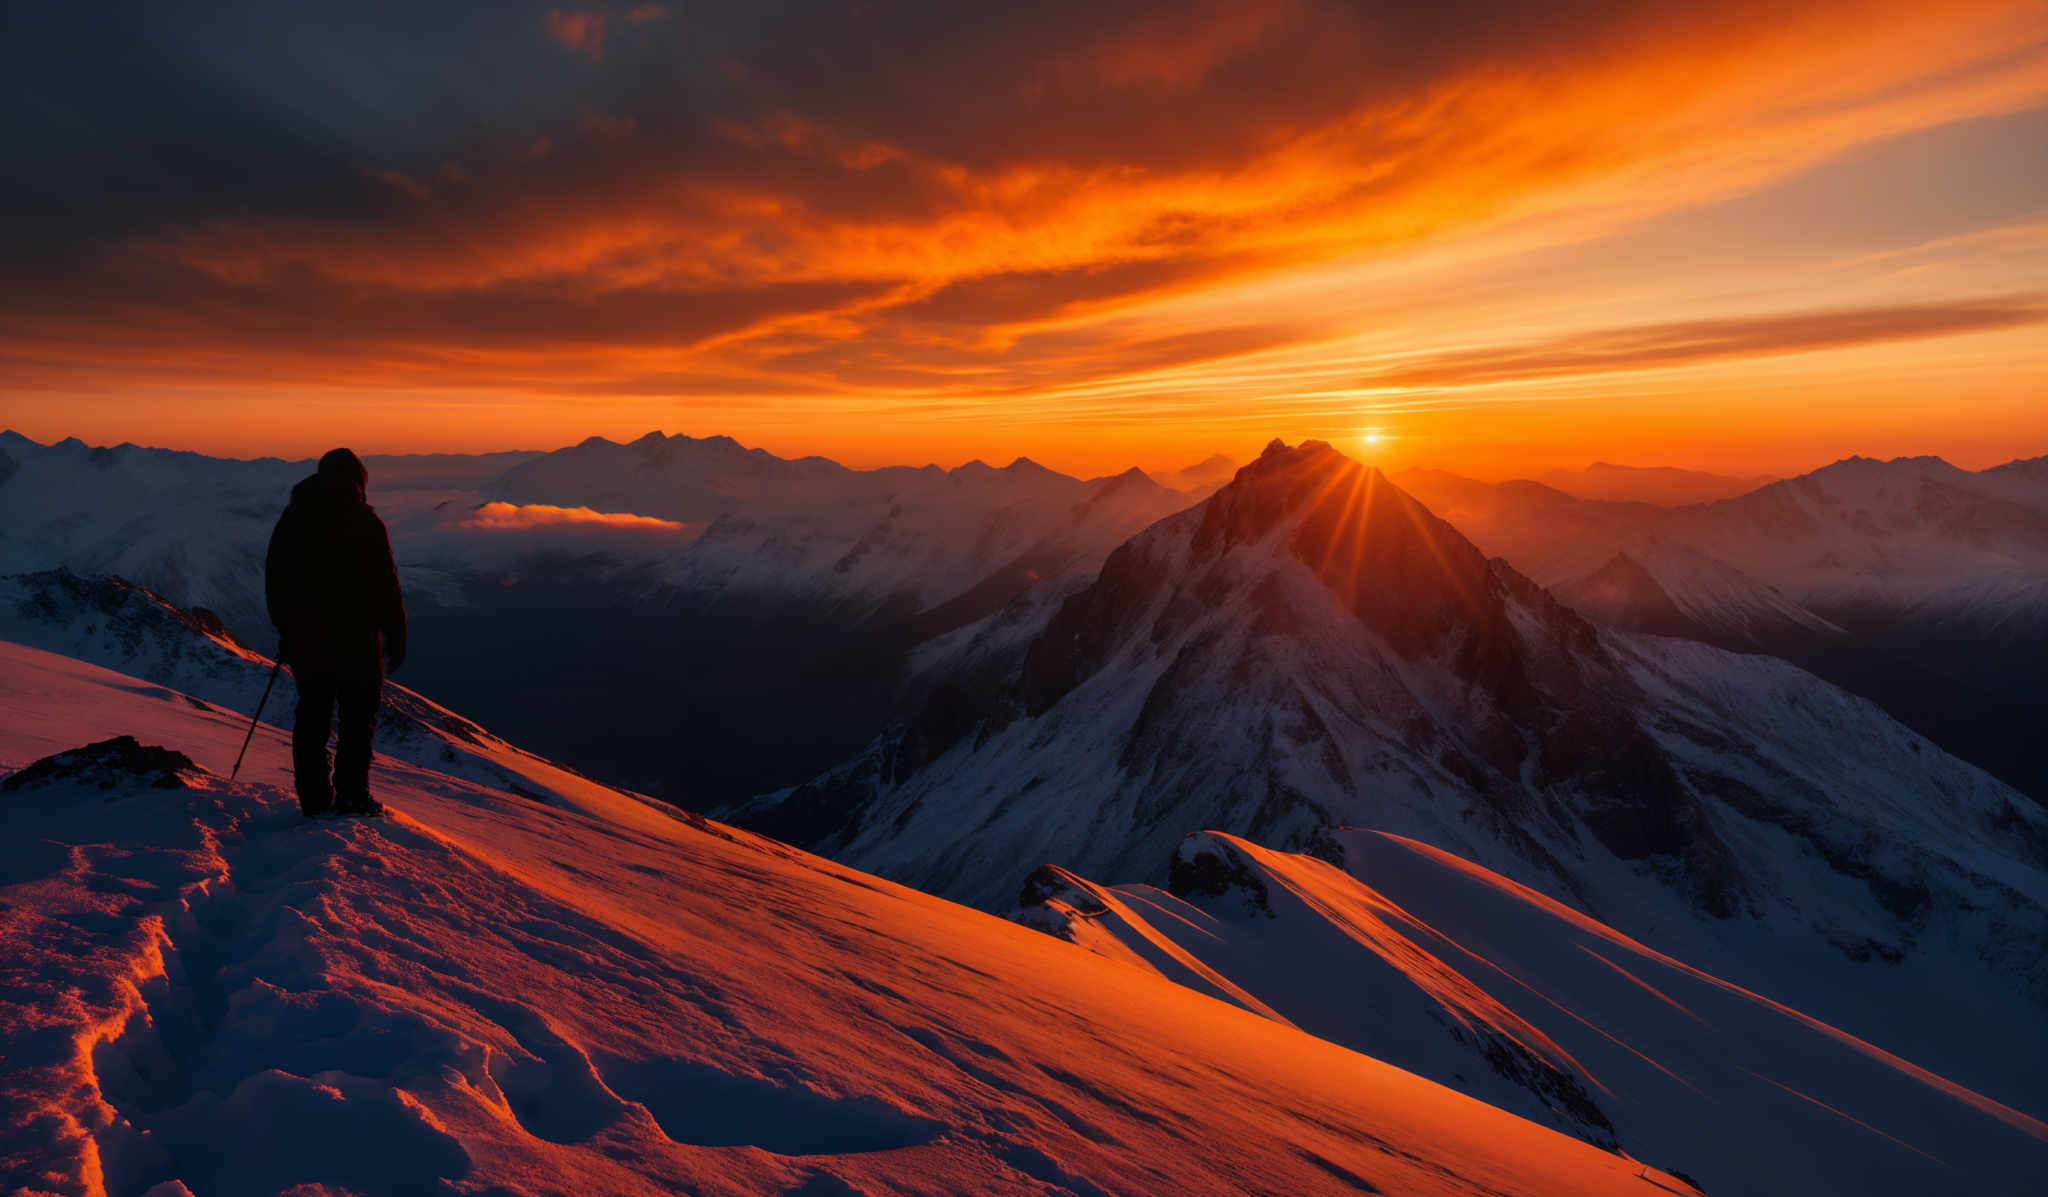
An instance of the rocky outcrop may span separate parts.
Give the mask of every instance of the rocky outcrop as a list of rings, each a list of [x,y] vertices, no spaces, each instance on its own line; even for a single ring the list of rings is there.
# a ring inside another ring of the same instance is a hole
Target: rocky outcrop
[[[166,789],[190,788],[189,775],[202,771],[185,753],[161,747],[141,745],[134,736],[125,734],[41,758],[0,782],[0,792],[19,793],[60,785],[76,788],[85,787],[105,791],[147,788]]]

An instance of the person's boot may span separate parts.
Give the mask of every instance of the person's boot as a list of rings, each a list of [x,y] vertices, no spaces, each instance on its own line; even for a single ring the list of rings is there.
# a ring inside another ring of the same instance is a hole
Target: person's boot
[[[366,792],[342,795],[332,810],[335,814],[345,816],[377,816],[385,813],[385,808]]]
[[[297,787],[302,814],[308,819],[324,817],[335,812],[336,807],[331,790],[324,787],[318,787],[301,784]]]

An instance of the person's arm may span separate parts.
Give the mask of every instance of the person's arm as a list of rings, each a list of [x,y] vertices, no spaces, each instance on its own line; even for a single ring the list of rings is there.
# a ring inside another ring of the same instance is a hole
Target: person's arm
[[[407,644],[407,619],[401,588],[387,531],[379,519],[377,542],[379,560],[377,564],[377,592],[380,597],[380,629],[383,635],[387,672],[396,671],[405,660]]]
[[[292,537],[289,527],[290,516],[281,516],[275,527],[267,548],[265,567],[265,591],[267,612],[280,638],[279,659],[284,657],[284,644],[289,616],[294,604],[293,583],[298,576]]]

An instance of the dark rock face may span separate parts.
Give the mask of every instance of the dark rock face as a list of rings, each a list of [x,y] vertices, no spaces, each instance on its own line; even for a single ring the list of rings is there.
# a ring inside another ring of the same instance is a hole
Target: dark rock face
[[[1073,880],[1072,875],[1054,865],[1046,864],[1033,871],[1026,879],[1021,888],[1017,904],[1021,908],[1041,907],[1054,900],[1064,902],[1082,916],[1098,916],[1107,912],[1107,908],[1098,902]]]
[[[141,745],[133,736],[123,735],[39,759],[0,783],[0,792],[13,793],[45,788],[62,783],[107,790],[144,787],[167,789],[190,788],[185,774],[201,771],[186,754],[165,748]]]
[[[107,618],[107,628],[129,644],[162,637],[161,623],[169,620],[199,634],[234,641],[217,615],[204,607],[182,610],[152,592],[116,576],[85,577],[62,568],[21,575],[16,578],[29,593],[22,601],[23,614],[57,623],[72,613],[94,612]]]
[[[1235,891],[1242,895],[1247,909],[1274,918],[1268,893],[1263,882],[1235,852],[1226,851],[1221,844],[1206,836],[1195,836],[1184,842],[1176,852],[1170,867],[1167,888],[1173,895],[1184,899],[1194,896],[1221,897]]]

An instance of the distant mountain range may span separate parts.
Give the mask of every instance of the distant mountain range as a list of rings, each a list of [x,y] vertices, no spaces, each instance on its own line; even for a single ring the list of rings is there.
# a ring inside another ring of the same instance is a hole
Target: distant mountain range
[[[2048,724],[2048,693],[2038,682],[2048,669],[2048,471],[2039,457],[1973,473],[1927,457],[1882,461],[1854,458],[1729,499],[1674,508],[1581,500],[1533,482],[1484,483],[1440,472],[1416,471],[1398,475],[1400,483],[1468,536],[1584,611],[1615,626],[1697,639],[1733,650],[1779,655],[1865,696],[1946,747],[2037,796],[2048,795],[2048,743],[2029,730]]]
[[[1669,506],[1706,502],[1742,495],[1777,480],[1773,475],[1737,477],[1669,467],[1634,467],[1597,462],[1578,470],[1556,469],[1537,474],[1530,479],[1581,499],[1647,503]]]
[[[390,527],[416,630],[406,680],[575,765],[690,804],[711,805],[805,778],[862,746],[884,727],[912,647],[999,609],[1022,592],[1084,582],[1123,538],[1212,491],[1229,464],[1213,459],[1186,472],[1191,490],[1170,489],[1138,471],[1084,481],[1020,459],[1005,467],[851,469],[819,457],[788,461],[728,439],[651,434],[626,445],[598,438],[549,454],[370,458],[372,498]],[[267,648],[272,635],[262,603],[262,559],[272,523],[309,462],[225,460],[129,445],[95,449],[74,440],[46,446],[7,432],[0,442],[0,573],[64,569],[120,576],[215,617],[246,644]],[[593,513],[659,517],[670,525],[590,519]]]
[[[882,728],[954,629],[987,640],[981,621],[1013,601],[1045,615],[1132,533],[1199,500],[1235,473],[1222,457],[1156,479],[1137,471],[1086,481],[1020,459],[1005,467],[849,469],[821,457],[786,460],[724,438],[651,435],[625,444],[597,438],[556,452],[371,458],[374,497],[390,525],[422,634],[411,668],[418,686],[505,723],[516,735],[581,765],[681,799],[716,804],[803,779],[852,753]],[[1391,479],[1476,543],[1596,620],[1785,658],[1870,698],[1940,744],[2038,796],[2048,792],[2048,744],[2027,730],[2048,720],[2048,698],[2033,681],[2048,664],[2048,532],[2043,531],[2044,458],[1972,473],[1928,457],[1882,462],[1854,459],[1718,501],[1675,506],[1581,498],[1539,481],[1481,482],[1438,471],[1401,471]],[[262,546],[288,487],[311,463],[224,460],[132,446],[45,445],[0,432],[0,570],[74,569],[122,576],[219,617],[231,632],[258,646],[270,636],[258,589]],[[1545,476],[1582,492],[1675,498],[1758,480],[1602,464]],[[533,713],[557,699],[590,717],[543,721]],[[666,519],[670,525],[573,518],[578,510]],[[1014,632],[1030,619],[1012,611],[1000,624]]]

